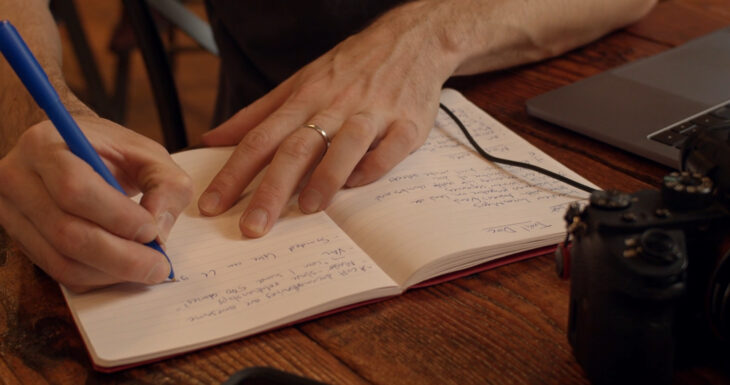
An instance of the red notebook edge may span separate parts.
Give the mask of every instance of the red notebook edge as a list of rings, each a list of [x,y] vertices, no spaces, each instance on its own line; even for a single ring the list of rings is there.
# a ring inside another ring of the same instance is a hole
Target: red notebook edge
[[[551,245],[530,250],[499,258],[462,270],[440,276],[421,282],[406,289],[406,291],[423,288],[443,283],[489,270],[509,264],[544,255],[554,252],[558,245]],[[237,339],[182,352],[128,364],[110,367],[98,366],[93,360],[89,352],[89,348],[84,344],[93,369],[98,372],[105,373],[112,373],[170,359],[238,340],[241,338]],[[276,326],[242,338],[246,338],[321,318],[371,304],[387,300],[398,296],[399,295],[376,298],[348,305],[307,317],[288,323]],[[80,336],[81,333],[76,322],[74,322]]]

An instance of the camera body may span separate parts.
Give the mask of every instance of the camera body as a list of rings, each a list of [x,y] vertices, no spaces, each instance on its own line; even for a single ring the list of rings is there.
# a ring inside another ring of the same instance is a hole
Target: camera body
[[[727,243],[730,238],[730,212],[728,180],[730,153],[708,149],[730,150],[730,138],[702,133],[691,137],[683,153],[683,162],[703,172],[683,171],[665,175],[661,191],[647,190],[630,194],[614,191],[599,191],[592,193],[588,206],[571,205],[566,214],[569,234],[573,240],[569,255],[563,247],[556,253],[558,272],[564,276],[569,268],[571,281],[568,337],[578,361],[593,384],[669,384],[677,361],[691,358],[710,345],[722,345],[730,335],[730,254]]]

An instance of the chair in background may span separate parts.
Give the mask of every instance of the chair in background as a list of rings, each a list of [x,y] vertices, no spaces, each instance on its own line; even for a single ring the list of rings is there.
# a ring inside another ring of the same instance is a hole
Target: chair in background
[[[122,0],[126,14],[131,24],[144,60],[156,103],[162,127],[165,145],[171,152],[184,148],[188,145],[184,122],[179,98],[172,74],[169,55],[162,41],[159,29],[151,10],[150,6],[154,7],[167,21],[187,34],[203,48],[214,54],[218,53],[211,29],[208,25],[176,0]]]
[[[97,66],[87,40],[73,0],[53,0],[51,4],[55,15],[66,24],[73,47],[84,75],[87,86],[87,102],[102,116],[123,124],[125,111],[129,76],[129,55],[134,48],[139,48],[147,71],[159,117],[165,147],[171,152],[187,147],[188,143],[183,115],[170,61],[170,56],[175,54],[175,47],[166,47],[163,42],[161,30],[169,32],[174,28],[180,29],[189,36],[202,48],[216,55],[218,51],[209,25],[188,9],[178,0],[121,0],[124,12],[111,41],[110,47],[117,57],[117,64],[112,94],[106,92]],[[172,33],[168,33],[168,41],[173,42]]]
[[[64,23],[68,32],[74,53],[77,59],[85,79],[87,90],[86,101],[92,109],[102,116],[118,122],[121,118],[123,114],[123,105],[116,108],[106,91],[97,64],[89,44],[73,0],[52,0],[50,4],[51,10],[58,21]]]

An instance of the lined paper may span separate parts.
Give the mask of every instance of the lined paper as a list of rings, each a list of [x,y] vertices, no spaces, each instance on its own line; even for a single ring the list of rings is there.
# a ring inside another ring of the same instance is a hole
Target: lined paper
[[[100,366],[119,365],[211,345],[270,328],[354,302],[399,293],[395,283],[323,213],[304,215],[293,205],[267,236],[257,239],[243,239],[238,228],[238,220],[247,201],[243,200],[219,217],[204,217],[199,214],[195,202],[186,209],[169,236],[167,248],[177,275],[177,281],[153,286],[123,284],[81,295],[64,293],[95,361]],[[229,148],[196,150],[174,155],[175,160],[196,180],[196,191],[201,192],[231,153]]]
[[[409,287],[424,280],[486,262],[493,259],[523,251],[558,243],[565,234],[564,213],[570,203],[588,197],[586,193],[539,173],[515,167],[493,164],[479,156],[456,125],[443,111],[439,111],[436,124],[425,143],[379,182],[356,189],[342,191],[327,212],[369,255],[403,287]],[[455,91],[446,89],[442,93],[441,102],[456,114],[485,151],[497,157],[534,164],[589,185],[587,181],[524,140]]]
[[[492,164],[478,156],[449,117],[441,112],[425,144],[381,179],[369,185],[338,192],[327,211],[303,216],[293,197],[283,215],[268,235],[258,239],[243,239],[238,228],[239,217],[250,198],[246,193],[234,208],[217,217],[202,217],[197,211],[196,198],[179,219],[168,240],[168,250],[179,281],[152,286],[124,284],[77,296],[64,289],[64,294],[96,365],[118,366],[196,349],[260,332],[333,309],[371,299],[394,295],[421,281],[515,253],[557,243],[564,235],[563,213],[570,203],[588,194],[535,172]],[[485,150],[499,157],[532,163],[590,185],[591,184],[519,137],[453,90],[443,90],[441,101],[459,116]],[[229,156],[232,148],[207,148],[175,154],[174,159],[192,175],[197,193],[203,190]]]

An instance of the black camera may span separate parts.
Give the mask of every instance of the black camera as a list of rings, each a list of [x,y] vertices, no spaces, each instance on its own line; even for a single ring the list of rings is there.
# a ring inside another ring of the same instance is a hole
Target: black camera
[[[560,246],[556,255],[557,273],[571,280],[568,337],[576,358],[593,384],[670,384],[677,363],[701,356],[711,350],[728,351],[730,337],[730,126],[695,132],[682,147],[682,171],[673,172],[664,177],[661,191],[649,190],[629,194],[616,191],[598,191],[591,194],[589,204],[582,208],[577,204],[571,205],[565,216],[573,247]]]

